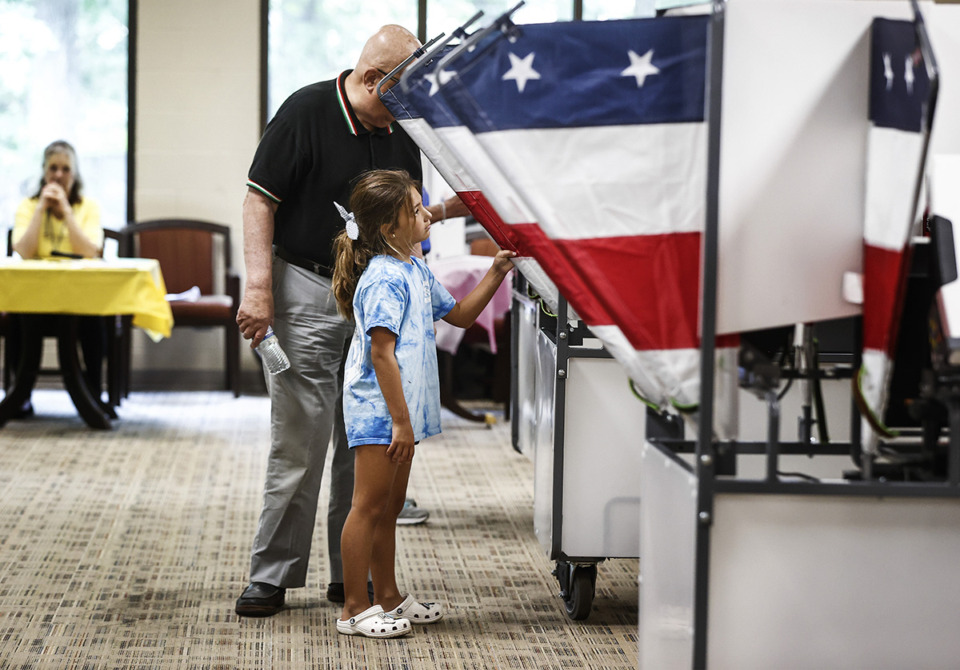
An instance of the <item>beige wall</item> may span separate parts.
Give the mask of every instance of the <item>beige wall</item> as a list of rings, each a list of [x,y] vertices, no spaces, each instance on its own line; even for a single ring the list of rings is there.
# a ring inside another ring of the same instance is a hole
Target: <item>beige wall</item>
[[[135,211],[137,220],[177,216],[204,219],[226,224],[232,227],[233,264],[243,276],[241,207],[247,170],[259,139],[260,1],[252,0],[139,0],[136,87]],[[222,331],[205,331],[175,328],[173,337],[155,345],[138,332],[134,342],[133,370],[222,369]],[[244,369],[254,367],[250,353],[242,346]]]

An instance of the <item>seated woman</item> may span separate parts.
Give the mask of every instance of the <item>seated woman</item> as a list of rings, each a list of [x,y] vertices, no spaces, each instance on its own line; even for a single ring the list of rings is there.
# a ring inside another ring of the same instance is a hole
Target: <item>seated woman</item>
[[[66,255],[87,258],[99,257],[102,253],[103,233],[100,218],[100,206],[95,199],[81,195],[83,184],[78,169],[76,152],[68,142],[60,140],[49,144],[43,151],[43,174],[37,191],[33,196],[23,200],[16,211],[12,242],[13,249],[24,259],[48,259]],[[102,373],[106,332],[103,317],[89,316],[78,319],[79,337],[84,362],[86,382],[95,398],[101,401]],[[9,344],[14,361],[18,361],[20,346],[20,329],[15,327]],[[30,416],[34,412],[29,398],[21,409],[20,416]]]

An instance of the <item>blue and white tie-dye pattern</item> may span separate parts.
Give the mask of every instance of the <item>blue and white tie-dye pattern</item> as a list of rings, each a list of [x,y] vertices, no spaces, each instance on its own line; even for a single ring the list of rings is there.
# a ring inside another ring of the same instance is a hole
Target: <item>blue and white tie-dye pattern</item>
[[[345,367],[343,404],[349,447],[367,444],[390,444],[392,439],[392,420],[379,387],[372,363],[370,329],[382,326],[397,335],[395,353],[400,370],[404,394],[416,442],[440,432],[440,410],[439,381],[434,330],[434,322],[447,314],[457,304],[452,296],[435,278],[424,262],[414,257],[409,264],[390,256],[381,255],[373,257],[359,280],[353,303],[356,326]]]

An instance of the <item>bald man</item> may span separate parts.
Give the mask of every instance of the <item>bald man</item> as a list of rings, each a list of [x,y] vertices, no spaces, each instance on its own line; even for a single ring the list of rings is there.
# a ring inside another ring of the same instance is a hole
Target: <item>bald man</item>
[[[344,224],[333,203],[347,204],[356,177],[371,169],[405,169],[417,180],[423,178],[419,148],[396,123],[377,95],[377,85],[421,45],[414,35],[400,26],[386,25],[366,42],[355,69],[342,72],[337,78],[308,86],[290,95],[267,126],[250,167],[243,209],[245,288],[237,319],[241,333],[256,348],[271,325],[292,366],[275,377],[265,373],[271,401],[271,444],[262,509],[252,551],[249,584],[235,604],[240,616],[271,616],[283,608],[286,589],[305,586],[322,474],[332,434],[334,446],[327,525],[329,573],[328,600],[343,603],[343,581],[340,548],[341,529],[350,508],[353,486],[353,453],[347,448],[342,411],[343,361],[354,327],[338,315],[331,289],[332,241]],[[436,221],[442,208],[438,203],[432,212]]]

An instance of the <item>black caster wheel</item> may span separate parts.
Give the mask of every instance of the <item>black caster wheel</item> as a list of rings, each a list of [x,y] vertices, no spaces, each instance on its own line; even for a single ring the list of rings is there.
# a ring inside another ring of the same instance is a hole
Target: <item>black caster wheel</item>
[[[555,574],[561,587],[560,596],[564,604],[565,611],[571,620],[585,620],[589,615],[594,597],[597,573],[597,568],[596,564],[575,565],[568,562],[558,562]]]

